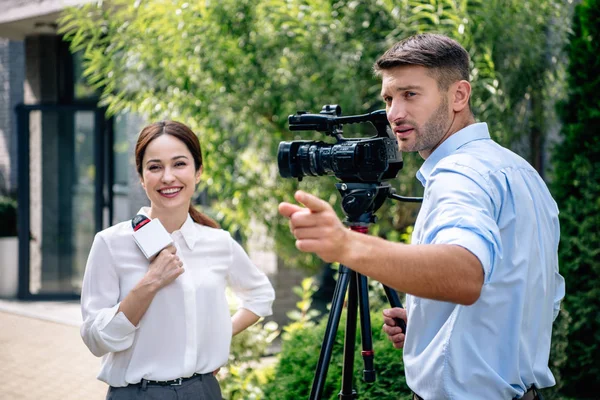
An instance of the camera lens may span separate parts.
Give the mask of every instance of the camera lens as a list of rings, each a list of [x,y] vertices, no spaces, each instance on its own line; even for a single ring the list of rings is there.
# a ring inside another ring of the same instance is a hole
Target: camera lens
[[[284,178],[297,178],[298,176],[294,175],[292,171],[293,169],[293,165],[290,159],[291,157],[295,157],[295,153],[291,153],[290,149],[293,143],[294,142],[280,142],[278,149],[278,164],[280,176]]]

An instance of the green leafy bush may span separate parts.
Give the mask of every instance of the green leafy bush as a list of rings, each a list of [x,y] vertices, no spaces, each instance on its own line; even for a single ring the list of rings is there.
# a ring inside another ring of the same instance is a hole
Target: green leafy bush
[[[327,317],[316,325],[309,322],[286,327],[281,350],[273,375],[265,388],[265,399],[280,400],[308,398],[312,384],[326,327]],[[363,361],[361,355],[360,329],[357,327],[357,339],[355,347],[354,379],[353,386],[358,394],[358,399],[398,400],[411,399],[411,393],[405,381],[401,350],[394,349],[382,330],[383,319],[380,311],[373,311],[371,315],[373,346],[375,355],[374,362],[377,378],[374,383],[365,383],[362,379]],[[341,319],[335,342],[324,388],[322,399],[337,399],[341,388],[343,356],[343,345],[346,319],[344,314]]]
[[[260,365],[261,358],[267,353],[268,347],[278,334],[277,324],[271,321],[264,324],[259,323],[252,326],[232,339],[231,350],[228,364],[219,371],[219,379],[223,397],[228,400],[257,400],[262,399],[262,388],[272,373],[272,368]]]
[[[218,376],[223,397],[228,400],[257,400],[262,399],[262,388],[272,372],[272,368],[260,366],[261,358],[266,355],[269,346],[279,334],[277,323],[272,321],[266,323],[260,322],[250,327],[233,338],[230,351],[228,364],[220,370]],[[232,314],[237,309],[237,301],[229,290],[227,290],[228,299]]]
[[[564,394],[583,399],[597,399],[600,392],[600,313],[600,183],[600,82],[598,75],[600,64],[600,0],[584,0],[576,7],[569,47],[568,88],[568,98],[560,108],[563,123],[562,134],[563,140],[556,150],[553,161],[555,173],[552,190],[560,210],[561,240],[559,251],[560,269],[566,281],[566,295],[563,305],[568,312],[571,321],[568,327],[567,343],[563,345],[566,355],[561,371]]]
[[[0,196],[0,237],[10,237],[17,236],[17,203],[12,199],[8,197]]]
[[[567,358],[566,349],[568,345],[567,337],[571,320],[568,312],[563,307],[553,326],[550,360],[550,367],[556,381],[556,385],[552,387],[543,390],[542,392],[545,400],[570,400],[572,399],[561,394],[566,379],[562,375],[561,368],[565,365]]]

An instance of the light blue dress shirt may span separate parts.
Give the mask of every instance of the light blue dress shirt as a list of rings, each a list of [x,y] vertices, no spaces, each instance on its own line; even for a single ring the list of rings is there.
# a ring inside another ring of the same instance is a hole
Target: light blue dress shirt
[[[407,333],[403,354],[408,386],[425,400],[507,400],[521,396],[533,383],[539,388],[555,385],[555,380],[548,366],[552,324],[558,313],[565,289],[564,280],[559,273],[557,251],[559,240],[558,208],[541,177],[525,160],[491,140],[486,123],[477,123],[458,131],[443,142],[428,158],[417,173],[417,177],[425,187],[424,200],[416,222],[412,238],[413,244],[450,244],[464,247],[477,256],[483,266],[484,282],[480,297],[473,305],[466,306],[407,295],[406,306],[408,314]]]

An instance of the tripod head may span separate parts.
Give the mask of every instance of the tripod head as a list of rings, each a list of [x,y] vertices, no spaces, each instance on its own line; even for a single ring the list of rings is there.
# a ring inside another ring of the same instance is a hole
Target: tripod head
[[[377,218],[373,215],[381,206],[387,197],[398,201],[409,202],[421,202],[423,198],[413,197],[406,197],[397,195],[389,183],[382,182],[376,183],[346,183],[344,182],[335,184],[342,197],[342,208],[346,217],[344,223],[350,227],[359,226],[367,226],[371,223],[375,223]]]
[[[347,226],[366,225],[376,222],[376,217],[372,214],[379,209],[392,190],[390,183],[336,183],[336,187],[342,196],[342,200],[341,204],[346,218],[345,222]]]

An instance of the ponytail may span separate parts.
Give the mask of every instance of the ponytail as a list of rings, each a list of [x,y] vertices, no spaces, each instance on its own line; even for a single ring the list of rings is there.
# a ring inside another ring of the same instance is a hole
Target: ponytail
[[[215,221],[211,218],[197,210],[190,202],[189,213],[194,222],[198,223],[198,224],[207,226],[218,229],[220,228],[220,225]]]

